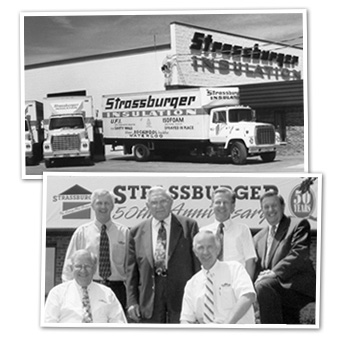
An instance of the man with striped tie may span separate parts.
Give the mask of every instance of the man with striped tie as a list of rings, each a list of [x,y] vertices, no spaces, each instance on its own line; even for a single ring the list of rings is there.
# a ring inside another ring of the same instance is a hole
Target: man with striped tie
[[[200,231],[194,238],[193,243],[193,249],[202,266],[202,270],[197,273],[188,281],[186,285],[183,299],[182,310],[180,319],[181,323],[222,324],[254,324],[255,320],[254,316],[253,303],[255,299],[255,291],[250,277],[243,266],[239,263],[235,261],[220,261],[217,259],[221,246],[219,238],[210,230]]]

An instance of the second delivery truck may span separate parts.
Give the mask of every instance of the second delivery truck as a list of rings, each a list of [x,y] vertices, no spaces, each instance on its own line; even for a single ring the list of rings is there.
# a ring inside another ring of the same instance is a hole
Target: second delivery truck
[[[165,91],[127,94],[104,95],[102,101],[102,112],[104,143],[114,146],[123,146],[124,154],[133,154],[137,161],[146,161],[154,154],[165,156],[188,154],[205,156],[230,157],[234,164],[246,164],[247,157],[260,156],[263,161],[268,162],[275,160],[277,147],[275,128],[271,124],[255,122],[255,111],[249,107],[240,105],[239,88],[194,88]]]
[[[52,166],[53,162],[66,158],[71,159],[80,158],[84,160],[88,163],[92,163],[94,146],[93,125],[94,121],[93,108],[93,101],[91,96],[68,96],[66,97],[59,97],[45,98],[43,103],[44,105],[44,121],[46,137],[43,146],[43,152],[45,164],[47,168]]]

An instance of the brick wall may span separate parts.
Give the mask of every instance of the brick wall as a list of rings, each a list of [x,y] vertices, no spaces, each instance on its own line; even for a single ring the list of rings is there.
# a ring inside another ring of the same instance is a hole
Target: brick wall
[[[278,148],[278,155],[285,156],[289,156],[304,155],[304,133],[305,129],[304,122],[304,116],[303,107],[287,107],[279,109],[271,108],[262,108],[256,110],[257,121],[260,122],[272,123],[277,129],[278,123],[278,118],[279,116],[283,117],[283,121],[285,122],[286,134],[285,145]]]
[[[296,156],[303,155],[304,153],[304,127],[298,126],[288,126],[286,129],[286,145],[283,145],[279,147],[277,151],[278,155],[287,156]]]
[[[53,235],[47,235],[46,244],[47,247],[55,247],[56,252],[55,253],[55,278],[54,285],[56,285],[62,282],[61,278],[62,272],[65,256],[70,239],[72,235],[72,233],[67,235],[66,234],[58,235],[59,236]]]

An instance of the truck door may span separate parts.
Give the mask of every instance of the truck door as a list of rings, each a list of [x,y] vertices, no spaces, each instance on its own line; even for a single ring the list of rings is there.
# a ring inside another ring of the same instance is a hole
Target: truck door
[[[224,109],[217,109],[211,110],[210,123],[210,141],[214,143],[225,143],[226,139],[228,135],[227,112],[227,110],[223,108]]]

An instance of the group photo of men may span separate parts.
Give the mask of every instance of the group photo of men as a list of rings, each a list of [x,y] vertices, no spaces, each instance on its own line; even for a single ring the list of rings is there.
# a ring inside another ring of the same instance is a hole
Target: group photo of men
[[[319,228],[321,189],[321,176],[304,174],[300,176],[277,177],[270,175],[251,176],[179,175],[122,176],[109,174],[65,175],[51,173],[44,176],[45,193],[42,248],[46,265],[42,271],[42,279],[46,284],[46,291],[42,297],[41,316],[42,325],[94,323],[100,325],[110,323],[122,325],[172,324],[213,326],[239,324],[253,327],[258,326],[318,324],[318,270],[319,244],[317,240]],[[59,241],[58,233],[67,234],[66,247],[51,259],[55,264],[52,273],[47,250],[50,243]],[[309,306],[308,317],[303,318],[302,311]],[[48,276],[51,281],[47,286]]]

